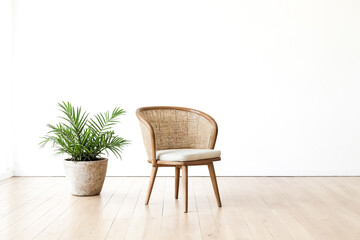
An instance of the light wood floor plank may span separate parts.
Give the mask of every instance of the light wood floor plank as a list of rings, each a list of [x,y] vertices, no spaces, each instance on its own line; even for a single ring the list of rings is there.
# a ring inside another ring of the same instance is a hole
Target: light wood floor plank
[[[9,228],[10,232],[15,233],[10,239],[18,240],[22,240],[33,239],[37,236],[53,222],[60,215],[75,203],[78,199],[78,198],[69,194],[63,194],[67,191],[60,191],[49,200],[48,200],[46,205],[40,206],[39,211],[32,214],[24,218],[25,221],[18,222]],[[22,228],[19,227],[22,226]]]
[[[341,224],[338,224],[331,208],[326,208],[323,202],[319,200],[316,196],[313,196],[306,191],[298,182],[294,181],[294,178],[280,178],[281,182],[279,182],[281,188],[290,200],[292,203],[293,210],[297,219],[302,224],[318,239],[347,239],[347,231],[342,228]],[[315,180],[314,185],[318,183]]]
[[[258,216],[260,216],[265,226],[268,230],[274,239],[285,239],[294,240],[287,230],[287,225],[280,222],[277,217],[265,203],[261,194],[267,188],[262,184],[261,184],[254,178],[248,178],[247,184],[252,187],[248,190],[252,192],[248,198]],[[275,191],[272,195],[276,195]]]
[[[86,197],[78,197],[79,199],[69,208],[64,212],[49,226],[42,231],[35,239],[40,239],[44,240],[53,239],[81,239],[81,234],[91,230],[91,228],[87,228],[85,224],[88,218],[92,219],[98,217],[104,207],[112,195],[114,190],[116,189],[116,181],[111,178],[107,178],[105,182],[104,188],[102,194],[98,196]],[[64,194],[70,194],[65,192]]]
[[[142,182],[142,188],[138,196],[137,203],[134,209],[132,216],[128,219],[129,223],[127,233],[126,231],[125,239],[129,240],[146,239],[159,238],[160,229],[161,225],[161,218],[163,194],[163,188],[165,179],[157,179],[155,183],[157,188],[154,187],[150,201],[153,201],[157,204],[153,205],[145,205],[146,192],[148,185],[148,178],[141,178]]]
[[[293,208],[286,195],[285,195],[278,189],[275,186],[274,180],[278,178],[266,177],[256,178],[256,179],[262,187],[259,193],[267,206],[274,214],[277,218],[283,225],[290,234],[294,240],[302,240],[304,239],[309,240],[313,240],[315,239],[307,230],[304,226],[299,223],[295,217],[295,214],[292,214]]]
[[[224,219],[215,218],[212,210],[211,203],[205,190],[203,182],[201,178],[196,177],[191,179],[192,185],[194,190],[194,194],[198,210],[199,220],[202,235],[202,239],[233,239],[232,233],[227,232],[222,230],[227,227],[227,222],[220,222],[221,220],[224,221]],[[213,196],[212,200],[216,202],[216,200]],[[221,212],[222,208],[217,207]]]
[[[335,225],[342,229],[343,235],[340,236],[346,239],[356,239],[352,236],[360,236],[360,215],[353,211],[359,208],[348,207],[348,206],[341,196],[335,194],[320,183],[314,185],[309,181],[318,181],[319,178],[314,179],[308,178],[302,178],[297,180],[303,188],[309,195],[311,194],[312,198],[317,200],[321,206],[317,208],[322,209],[332,216],[331,221]]]
[[[266,226],[262,215],[257,212],[252,203],[249,199],[250,199],[256,196],[256,193],[251,189],[255,186],[248,185],[250,184],[250,177],[242,177],[240,178],[236,178],[231,182],[229,182],[229,185],[232,196],[237,202],[238,206],[244,217],[247,223],[249,228],[252,235],[255,240],[275,240]]]
[[[192,182],[193,178],[189,178],[188,201],[189,206],[188,213],[184,213],[184,205],[182,190],[182,186],[180,183],[179,195],[179,199],[175,200],[174,191],[174,187],[175,181],[174,177],[166,178],[166,183],[164,192],[164,208],[162,220],[161,232],[160,239],[163,240],[171,239],[178,240],[192,240],[201,239],[201,235],[197,211],[196,203],[194,197],[194,190]],[[173,205],[174,211],[169,210]],[[188,231],[184,231],[185,228]]]
[[[12,229],[18,229],[32,223],[32,221],[43,214],[49,207],[48,205],[51,204],[51,198],[57,193],[57,189],[63,190],[60,183],[56,182],[55,184],[53,183],[49,189],[46,186],[47,191],[40,191],[41,195],[39,192],[34,192],[34,194],[40,194],[36,197],[32,197],[28,202],[22,202],[22,200],[20,205],[16,201],[12,206],[10,201],[8,209],[8,214],[4,214],[0,219],[0,239],[5,236],[9,237],[12,233]]]
[[[214,194],[212,190],[211,179],[206,177],[202,178],[205,189],[213,214],[218,226],[220,226],[221,231],[227,232],[227,234],[229,239],[246,240],[254,240],[247,223],[242,213],[239,208],[235,199],[231,196],[231,192],[227,186],[227,184],[231,184],[234,180],[233,178],[219,178],[218,181],[220,193],[222,200],[223,205],[220,209],[217,205]]]
[[[141,185],[136,198],[136,205],[130,205],[135,201],[134,194],[130,192],[126,197],[127,199],[117,214],[117,215],[106,239],[146,239],[157,234],[157,232],[152,230],[156,229],[160,230],[162,208],[165,179],[157,178],[154,185],[150,202],[153,202],[154,204],[145,205],[144,203],[148,184],[148,178],[137,178],[140,179],[139,186]],[[130,215],[129,213],[129,209],[133,209]]]
[[[175,200],[175,177],[157,177],[154,186],[149,205],[144,204],[149,177],[107,177],[101,195],[92,197],[76,197],[69,194],[63,177],[14,177],[0,182],[0,240],[26,240],[35,239],[39,240],[60,239],[92,240],[105,239],[109,240],[122,239],[130,240],[145,239],[175,240],[179,239],[272,240],[360,240],[360,177],[217,177],[223,207],[218,207],[209,177],[189,177],[189,213],[184,213],[182,190],[179,190],[179,199]]]
[[[76,238],[92,240],[103,239],[107,236],[110,229],[118,211],[122,205],[126,196],[130,186],[134,187],[135,184],[131,184],[131,179],[126,178],[121,181],[117,181],[119,179],[113,178],[116,182],[115,190],[103,208],[99,213],[94,216],[93,213],[89,213],[89,215],[83,223],[82,227],[77,230]],[[75,239],[73,235],[67,236],[64,234],[61,239]]]
[[[49,190],[53,186],[61,179],[55,178],[50,182],[45,178],[31,178],[23,177],[8,189],[1,192],[0,199],[0,218],[19,208],[28,205],[33,203],[31,202],[37,201],[37,197],[43,193]]]

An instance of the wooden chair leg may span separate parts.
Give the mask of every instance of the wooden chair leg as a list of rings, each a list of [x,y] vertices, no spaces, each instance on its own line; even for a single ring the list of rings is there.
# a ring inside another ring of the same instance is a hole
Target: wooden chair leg
[[[178,199],[179,185],[180,172],[180,168],[179,167],[175,167],[175,199]]]
[[[184,206],[184,212],[187,213],[188,211],[188,166],[182,166],[182,184],[183,190]]]
[[[209,171],[213,187],[217,202],[218,206],[220,207],[222,206],[219,192],[218,187],[216,176],[213,163],[210,163],[208,166]]]
[[[151,194],[152,190],[156,176],[156,175],[158,168],[159,167],[152,167],[151,174],[149,182],[147,194],[146,198],[145,205],[149,205],[148,204]]]

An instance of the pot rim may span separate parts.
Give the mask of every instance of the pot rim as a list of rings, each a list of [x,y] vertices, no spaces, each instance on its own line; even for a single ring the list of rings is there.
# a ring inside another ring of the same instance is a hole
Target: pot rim
[[[97,162],[106,161],[109,159],[107,158],[99,158],[95,160],[87,161],[75,161],[71,160],[68,158],[63,160],[66,162],[74,162],[78,163],[85,162],[87,163],[92,162]]]

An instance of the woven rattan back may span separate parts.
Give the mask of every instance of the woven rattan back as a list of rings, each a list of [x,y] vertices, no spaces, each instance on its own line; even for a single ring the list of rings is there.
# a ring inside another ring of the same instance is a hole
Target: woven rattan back
[[[217,135],[217,125],[213,118],[202,112],[193,109],[178,107],[145,107],[137,110],[137,115],[139,119],[145,146],[150,159],[154,159],[154,155],[156,150],[175,149],[187,148],[194,149],[213,149],[214,147]]]

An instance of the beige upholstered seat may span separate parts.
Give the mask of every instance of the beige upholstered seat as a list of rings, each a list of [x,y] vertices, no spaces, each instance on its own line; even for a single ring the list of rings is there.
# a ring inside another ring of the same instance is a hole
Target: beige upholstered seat
[[[207,149],[168,149],[166,150],[162,150],[156,151],[156,158],[157,160],[168,161],[192,161],[206,159],[216,158],[220,157],[221,153],[219,150]]]
[[[147,205],[149,201],[156,176],[158,167],[175,167],[175,199],[178,199],[178,195],[180,171],[182,171],[182,177],[184,196],[184,212],[188,212],[188,166],[199,165],[207,165],[208,167],[216,198],[219,207],[221,207],[221,202],[213,162],[220,161],[220,151],[214,150],[218,130],[217,125],[214,119],[205,113],[190,108],[157,106],[158,107],[147,107],[139,108],[136,113],[139,120],[145,147],[148,157],[148,162],[152,164],[152,169],[145,204]]]

